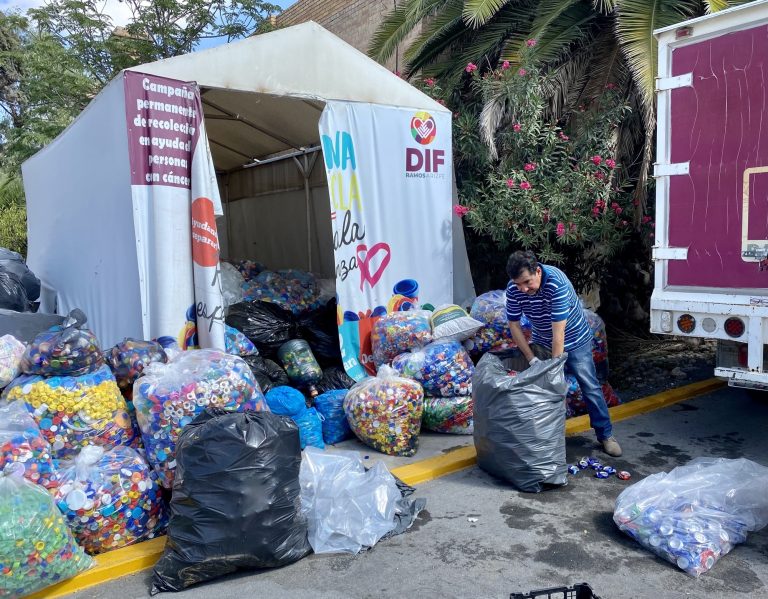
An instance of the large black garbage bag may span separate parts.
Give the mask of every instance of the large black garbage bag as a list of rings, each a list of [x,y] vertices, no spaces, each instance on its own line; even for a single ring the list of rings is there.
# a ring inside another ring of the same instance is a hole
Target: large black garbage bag
[[[282,367],[275,362],[257,355],[258,356],[243,356],[242,359],[247,363],[265,395],[272,387],[284,386],[290,386],[290,381],[286,372]]]
[[[27,266],[22,256],[18,253],[8,249],[0,247],[0,266],[13,273],[19,278],[26,291],[29,300],[34,301],[39,298],[41,285],[40,281]]]
[[[177,444],[177,467],[170,507],[171,513],[165,552],[154,568],[152,594],[165,591],[178,591],[200,582],[226,575],[240,569],[255,569],[285,566],[310,553],[307,522],[300,512],[300,491],[299,476],[301,457],[298,428],[291,419],[266,412],[231,413],[217,408],[209,408],[183,429]]]
[[[357,382],[348,375],[342,367],[332,366],[323,370],[323,377],[315,386],[320,395],[329,391],[338,390],[349,389]]]
[[[341,354],[337,321],[337,306],[335,300],[331,300],[324,306],[300,316],[297,323],[297,337],[304,339],[308,342],[317,361],[324,368],[332,366],[341,366]]]
[[[477,453],[477,463],[484,470],[511,483],[521,491],[539,492],[551,485],[555,486],[567,484],[567,470],[565,446],[565,426],[566,410],[565,399],[567,384],[564,374],[565,354],[557,358],[540,362],[513,376],[509,376],[507,364],[489,352],[478,363],[473,378],[474,420],[474,442]]]
[[[14,273],[1,266],[0,267],[0,308],[20,312],[29,312],[30,308],[27,293],[19,277]]]
[[[254,343],[262,356],[274,359],[277,354],[277,349],[284,343],[297,337],[295,320],[292,313],[273,303],[257,301],[236,303],[230,306],[225,320],[227,324],[240,331]]]

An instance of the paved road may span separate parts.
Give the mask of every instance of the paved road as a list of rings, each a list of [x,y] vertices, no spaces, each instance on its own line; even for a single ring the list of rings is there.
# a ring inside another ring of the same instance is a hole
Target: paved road
[[[768,528],[751,536],[697,580],[689,577],[666,562],[658,559],[618,531],[611,519],[615,497],[631,482],[576,476],[567,487],[537,495],[518,493],[475,467],[419,486],[417,494],[427,498],[427,508],[409,532],[379,544],[373,551],[359,555],[312,556],[279,570],[233,576],[184,591],[183,598],[302,598],[306,599],[421,598],[506,598],[510,592],[588,581],[603,599],[665,598],[768,598]],[[726,389],[617,424],[626,458],[613,461],[613,465],[633,472],[633,480],[683,464],[696,456],[746,457],[768,465],[768,403],[755,402],[741,392]],[[72,595],[78,598],[147,597],[151,575],[148,571]],[[597,451],[591,434],[567,439],[569,462]]]

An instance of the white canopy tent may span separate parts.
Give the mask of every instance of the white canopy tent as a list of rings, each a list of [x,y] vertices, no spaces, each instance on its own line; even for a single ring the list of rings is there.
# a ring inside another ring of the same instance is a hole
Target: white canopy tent
[[[378,104],[445,113],[445,108],[315,23],[310,22],[223,46],[135,67],[131,71],[199,84],[206,130],[225,213],[217,222],[223,259],[255,259],[273,268],[303,268],[329,278],[334,276],[333,248],[329,195],[321,154],[318,123],[326,102],[334,100]],[[127,336],[146,337],[146,303],[139,286],[147,269],[161,269],[170,277],[186,265],[163,264],[164,256],[137,257],[125,117],[132,112],[124,97],[121,74],[101,92],[66,131],[22,166],[28,207],[29,265],[43,282],[42,310],[65,312],[74,307],[82,308],[105,347]],[[455,302],[467,305],[474,295],[460,220],[453,219],[453,270]]]

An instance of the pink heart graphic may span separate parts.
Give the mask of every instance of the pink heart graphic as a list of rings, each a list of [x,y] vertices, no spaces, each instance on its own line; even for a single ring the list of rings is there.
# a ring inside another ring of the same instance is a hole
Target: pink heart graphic
[[[435,127],[434,121],[431,118],[426,121],[422,121],[422,120],[418,118],[414,118],[413,123],[418,133],[422,138],[426,138],[434,131]]]
[[[358,245],[356,249],[356,256],[361,276],[360,289],[362,292],[365,282],[368,282],[372,288],[375,287],[389,263],[391,258],[391,253],[390,246],[386,243],[380,242],[373,245],[370,249],[364,244]],[[379,252],[384,252],[384,256],[375,272],[371,274],[370,269],[370,265],[373,259]]]

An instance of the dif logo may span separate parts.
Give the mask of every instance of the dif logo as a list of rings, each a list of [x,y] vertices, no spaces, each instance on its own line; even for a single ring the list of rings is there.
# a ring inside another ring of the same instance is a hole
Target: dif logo
[[[444,165],[444,150],[426,148],[422,149],[408,147],[406,151],[406,172],[411,173],[422,172],[433,173],[438,171],[440,166]],[[437,127],[434,119],[428,112],[420,111],[413,116],[410,123],[411,134],[416,142],[422,146],[427,146],[433,142],[437,133]]]

